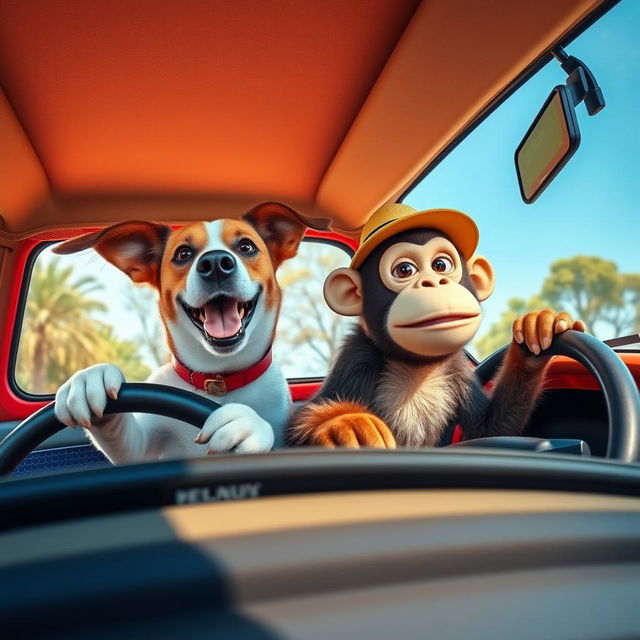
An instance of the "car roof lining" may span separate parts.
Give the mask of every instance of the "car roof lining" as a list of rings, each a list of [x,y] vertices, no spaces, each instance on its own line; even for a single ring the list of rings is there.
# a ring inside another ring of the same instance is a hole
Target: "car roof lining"
[[[357,230],[378,205],[393,200],[523,72],[604,3],[600,0],[534,0],[487,3],[403,0],[378,0],[364,13],[358,3],[305,3],[305,10],[283,1],[274,20],[274,3],[254,4],[203,3],[197,11],[179,12],[180,2],[170,0],[150,19],[144,2],[118,3],[95,0],[43,0],[37,3],[0,2],[0,129],[6,148],[0,163],[0,207],[5,238],[16,240],[51,228],[97,226],[134,217],[172,222],[237,216],[256,202],[282,199],[310,215],[331,215],[338,230]],[[220,92],[200,85],[212,50],[222,63],[208,75]],[[250,82],[260,89],[253,102],[243,93]],[[243,47],[232,47],[232,37],[241,37]],[[259,26],[270,24],[268,39]],[[264,77],[264,70],[273,67],[274,73]]]

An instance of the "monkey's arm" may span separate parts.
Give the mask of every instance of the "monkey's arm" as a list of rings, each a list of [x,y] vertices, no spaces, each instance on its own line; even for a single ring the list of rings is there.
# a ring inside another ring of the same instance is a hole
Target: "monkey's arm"
[[[303,444],[330,447],[343,446],[352,447],[365,446],[394,448],[395,441],[387,426],[371,409],[376,382],[384,366],[383,355],[358,325],[345,339],[337,359],[322,387],[309,403],[295,412],[287,433],[287,443],[295,445]]]
[[[525,348],[514,342],[510,345],[503,364],[495,379],[492,395],[487,396],[478,382],[473,379],[471,392],[468,405],[462,408],[459,420],[466,439],[491,436],[512,435],[520,435],[524,429],[539,397],[544,380],[549,357],[535,357],[525,352]]]
[[[488,398],[477,381],[473,381],[468,406],[462,408],[459,420],[466,438],[521,434],[532,413],[541,391],[550,357],[539,356],[552,344],[554,336],[569,329],[584,331],[585,327],[581,321],[573,322],[566,312],[556,314],[550,310],[528,313],[514,322],[513,329],[514,340],[507,351],[503,364],[495,379],[492,395]]]

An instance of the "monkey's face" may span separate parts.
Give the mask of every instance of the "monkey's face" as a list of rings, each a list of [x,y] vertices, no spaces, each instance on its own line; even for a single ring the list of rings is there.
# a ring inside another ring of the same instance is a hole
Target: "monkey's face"
[[[423,362],[453,354],[471,340],[479,326],[481,315],[479,302],[491,295],[494,284],[493,270],[488,260],[480,256],[474,256],[465,262],[453,243],[440,232],[429,229],[415,229],[402,232],[385,240],[371,252],[358,269],[339,269],[331,273],[325,283],[324,292],[326,301],[335,312],[348,316],[359,315],[367,333],[388,357],[411,362]]]
[[[406,242],[399,242],[391,246],[383,253],[378,266],[380,280],[385,287],[396,294],[386,317],[386,332],[397,345],[416,355],[438,357],[453,353],[469,342],[479,327],[481,316],[480,305],[475,295],[462,281],[465,274],[464,265],[454,245],[444,236],[435,236],[422,245]]]

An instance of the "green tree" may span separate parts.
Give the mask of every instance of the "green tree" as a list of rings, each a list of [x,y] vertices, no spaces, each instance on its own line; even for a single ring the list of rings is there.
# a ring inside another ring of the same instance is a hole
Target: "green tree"
[[[531,311],[544,308],[544,304],[539,297],[535,296],[528,300],[517,298],[511,298],[507,303],[507,308],[503,313],[498,321],[492,324],[482,336],[476,339],[474,345],[480,357],[485,358],[512,340],[512,330],[513,322],[519,317]]]
[[[278,327],[278,361],[285,366],[294,364],[299,374],[306,370],[305,375],[312,375],[314,361],[318,372],[323,375],[337,354],[346,328],[352,322],[336,314],[326,305],[321,293],[325,278],[331,271],[344,265],[344,253],[337,249],[328,251],[326,245],[305,243],[298,257],[282,266],[278,279],[283,291],[283,302],[281,315]],[[301,362],[310,357],[300,370]]]
[[[132,342],[120,340],[114,336],[112,327],[95,317],[96,313],[105,311],[106,306],[95,294],[103,288],[92,276],[84,276],[74,279],[73,266],[62,267],[58,257],[47,262],[37,261],[31,277],[17,357],[16,378],[22,388],[36,394],[55,392],[59,386],[78,370],[102,361],[111,361],[123,367],[125,374],[129,373],[131,379],[143,379],[149,373],[137,352],[138,346]]]
[[[122,371],[127,381],[144,381],[149,375],[151,371],[149,367],[144,363],[140,351],[140,344],[133,340],[120,339],[116,336],[112,327],[108,326],[103,326],[100,330],[103,351],[105,356],[102,360],[116,364]]]
[[[18,353],[18,362],[17,378],[22,387],[36,393],[52,392],[58,379],[96,361],[95,354],[101,344],[100,323],[95,320],[92,313],[105,310],[105,304],[90,295],[102,288],[92,276],[86,276],[73,280],[73,267],[61,267],[59,258],[45,263],[37,262],[31,277]]]
[[[156,290],[127,283],[122,289],[125,308],[135,313],[140,323],[140,330],[136,336],[136,340],[147,352],[151,361],[158,367],[167,362],[169,358],[165,336],[158,311],[158,296]]]
[[[550,271],[543,283],[540,294],[526,301],[517,297],[509,300],[507,308],[497,322],[493,323],[483,335],[476,340],[475,345],[480,356],[485,357],[512,339],[511,327],[514,320],[529,311],[550,308],[556,311],[567,310],[574,318],[584,321],[589,332],[603,339],[640,331],[640,274],[634,273],[628,274],[620,273],[615,263],[596,256],[577,255],[573,257],[557,260],[550,265]]]
[[[629,321],[620,316],[625,306],[625,276],[619,273],[617,266],[614,262],[593,256],[578,255],[573,257],[555,261],[550,267],[550,273],[543,283],[541,296],[553,309],[565,309],[584,322],[589,333],[595,333],[597,321],[604,321],[614,325],[614,333],[618,334]]]
[[[622,274],[622,295],[625,305],[617,310],[613,310],[607,320],[614,326],[614,335],[621,335],[629,332],[640,333],[640,274],[633,273],[631,274]]]

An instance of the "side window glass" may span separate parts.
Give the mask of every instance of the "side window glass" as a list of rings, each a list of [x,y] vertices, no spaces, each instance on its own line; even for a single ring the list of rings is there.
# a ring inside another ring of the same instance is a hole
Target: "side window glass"
[[[128,381],[144,381],[152,370],[165,363],[169,356],[157,305],[157,294],[152,288],[133,286],[129,278],[92,251],[57,257],[47,246],[37,254],[33,266],[25,303],[15,363],[15,380],[20,390],[33,395],[53,394],[76,371],[100,362],[111,362],[122,369]],[[283,266],[278,275],[284,293],[279,326],[274,351],[285,376],[292,378],[324,376],[349,322],[329,310],[322,296],[323,280],[332,269],[347,265],[350,258],[342,248],[326,242],[304,241],[297,256]]]
[[[144,381],[153,369],[167,361],[168,355],[161,323],[156,309],[157,295],[153,289],[133,286],[129,278],[92,251],[65,256],[57,256],[51,252],[52,247],[47,247],[38,253],[32,268],[23,316],[15,367],[15,380],[20,390],[37,395],[55,393],[60,385],[77,371],[100,362],[111,362],[122,369],[128,381]]]
[[[346,330],[353,324],[353,320],[338,315],[331,311],[324,300],[322,291],[326,276],[334,269],[348,266],[351,258],[341,246],[320,241],[305,241],[300,246],[298,255],[282,265],[277,276],[283,291],[283,300],[275,345],[274,353],[287,379],[322,377],[326,374],[336,355]]]

